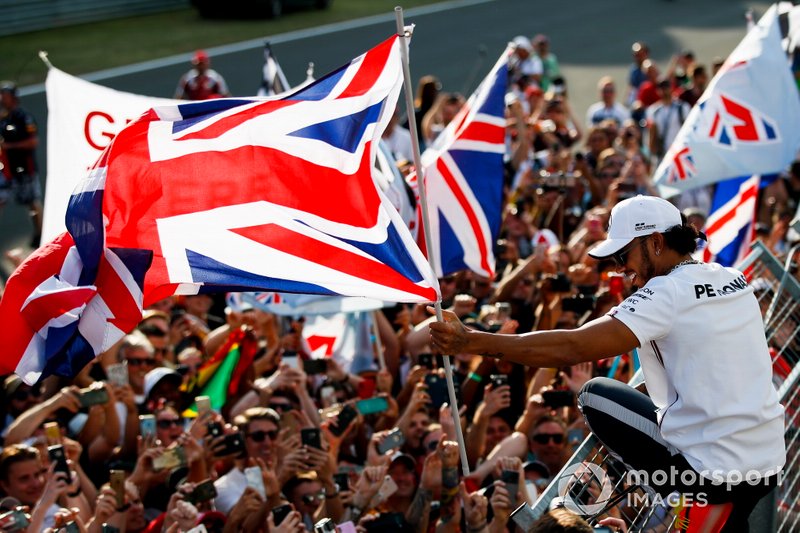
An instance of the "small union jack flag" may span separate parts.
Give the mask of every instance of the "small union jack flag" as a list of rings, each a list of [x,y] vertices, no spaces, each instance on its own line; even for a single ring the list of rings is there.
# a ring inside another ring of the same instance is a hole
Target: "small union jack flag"
[[[439,277],[458,271],[467,269],[486,277],[494,277],[494,262],[493,247],[501,225],[503,194],[503,158],[505,151],[505,95],[507,88],[508,69],[507,62],[511,49],[506,49],[491,71],[458,114],[422,156],[427,196],[432,242],[430,246],[435,271]]]

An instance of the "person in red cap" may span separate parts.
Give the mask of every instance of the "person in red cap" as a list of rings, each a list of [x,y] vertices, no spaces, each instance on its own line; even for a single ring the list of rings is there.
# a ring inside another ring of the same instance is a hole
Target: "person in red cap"
[[[699,238],[706,237],[690,224],[675,206],[662,198],[641,195],[618,203],[611,211],[607,238],[588,252],[594,259],[612,259],[639,289],[604,316],[573,330],[538,331],[520,335],[501,335],[467,329],[452,312],[445,311],[445,321],[430,323],[431,342],[441,354],[471,353],[540,368],[560,368],[638,350],[648,395],[608,377],[589,380],[578,394],[578,404],[590,429],[615,457],[622,460],[637,480],[632,483],[649,486],[663,499],[675,492],[682,494],[692,527],[714,525],[706,531],[747,531],[747,519],[757,502],[775,487],[786,458],[784,435],[784,412],[772,382],[772,366],[758,302],[744,275],[738,270],[692,259]]]
[[[208,54],[202,50],[197,50],[192,59],[193,68],[181,77],[175,95],[175,99],[190,100],[205,100],[215,98],[228,97],[230,94],[226,83],[223,77],[217,72],[210,68],[210,60]]]

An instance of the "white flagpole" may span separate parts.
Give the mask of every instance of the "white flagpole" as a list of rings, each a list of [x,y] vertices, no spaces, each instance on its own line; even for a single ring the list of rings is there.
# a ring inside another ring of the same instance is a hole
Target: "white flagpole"
[[[397,32],[400,37],[400,48],[403,67],[404,81],[404,89],[414,163],[417,175],[417,180],[420,201],[421,217],[429,263],[433,269],[432,245],[425,183],[421,161],[419,142],[414,114],[414,106],[409,64],[408,49],[402,6],[395,9]],[[460,453],[463,474],[467,477],[470,473],[465,444],[460,421],[459,410],[454,388],[453,376],[450,358],[445,355],[443,358],[450,402],[450,406]],[[443,318],[441,304],[441,298],[434,303],[437,321],[442,322]]]
[[[380,369],[385,371],[386,367],[385,357],[382,343],[380,338],[379,325],[378,327],[377,315],[378,311],[373,311],[371,319],[372,323],[372,334],[374,338],[374,348],[377,352],[379,363]]]

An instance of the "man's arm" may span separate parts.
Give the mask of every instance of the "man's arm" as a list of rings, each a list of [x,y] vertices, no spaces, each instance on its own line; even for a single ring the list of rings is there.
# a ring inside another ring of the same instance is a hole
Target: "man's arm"
[[[628,352],[639,346],[639,341],[630,329],[620,321],[607,316],[602,317],[574,330],[557,330],[539,331],[518,335],[502,335],[476,331],[466,329],[453,313],[444,311],[445,322],[431,322],[430,327],[432,342],[443,354],[471,353],[535,367],[555,367],[570,366]]]

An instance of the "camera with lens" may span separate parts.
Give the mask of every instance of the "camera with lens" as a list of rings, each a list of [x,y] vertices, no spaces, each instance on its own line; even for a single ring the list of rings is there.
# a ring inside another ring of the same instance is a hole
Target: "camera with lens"
[[[539,177],[537,181],[537,192],[542,193],[542,192],[557,191],[563,192],[576,186],[578,179],[574,174],[566,174],[562,172],[555,173],[551,173],[543,170],[539,172]]]

